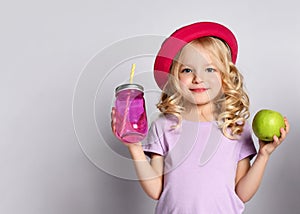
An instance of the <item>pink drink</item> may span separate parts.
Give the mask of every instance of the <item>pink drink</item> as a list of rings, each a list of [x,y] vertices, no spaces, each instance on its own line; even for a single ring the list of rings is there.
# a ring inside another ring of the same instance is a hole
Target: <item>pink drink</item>
[[[116,88],[115,93],[116,98],[115,102],[116,116],[116,133],[118,138],[124,142],[131,143],[135,143],[139,142],[145,138],[147,134],[148,130],[147,118],[146,113],[143,88],[142,86],[135,84],[123,84]]]

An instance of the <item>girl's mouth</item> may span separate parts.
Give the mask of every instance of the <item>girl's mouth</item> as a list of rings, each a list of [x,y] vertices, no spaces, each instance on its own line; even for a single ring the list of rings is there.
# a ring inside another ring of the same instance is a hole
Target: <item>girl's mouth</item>
[[[196,88],[194,89],[190,89],[190,91],[199,93],[204,92],[208,90],[207,88]]]

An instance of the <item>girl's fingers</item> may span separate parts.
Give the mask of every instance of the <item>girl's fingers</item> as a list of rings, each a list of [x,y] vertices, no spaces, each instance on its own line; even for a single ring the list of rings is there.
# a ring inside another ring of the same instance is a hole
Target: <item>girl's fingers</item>
[[[284,117],[285,125],[286,125],[285,129],[286,133],[288,133],[290,128],[289,122],[288,121],[286,117]]]
[[[280,131],[281,134],[279,139],[275,134],[273,138],[274,142],[274,145],[278,146],[279,145],[283,142],[286,137],[287,133],[287,131],[283,128],[281,128]]]
[[[112,107],[111,114],[111,118],[113,118],[115,114],[115,107]]]
[[[116,120],[115,115],[115,109],[113,106],[111,113],[111,127],[113,132],[115,133],[115,124]]]
[[[280,139],[275,135],[273,137],[273,143],[275,146],[276,147],[281,143]]]
[[[280,128],[280,132],[281,134],[279,139],[277,138],[279,142],[278,141],[278,145],[285,139],[288,133],[290,128],[289,123],[286,117],[284,117],[285,125],[287,127],[283,128],[284,127]]]

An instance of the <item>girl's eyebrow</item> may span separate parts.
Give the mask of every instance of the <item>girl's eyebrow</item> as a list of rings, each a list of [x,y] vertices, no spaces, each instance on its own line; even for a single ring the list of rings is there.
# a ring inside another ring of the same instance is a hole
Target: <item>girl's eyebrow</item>
[[[186,64],[182,63],[180,63],[180,67],[187,67],[192,68],[195,67],[187,63]]]
[[[194,68],[194,66],[188,63],[180,63],[180,68],[185,67]],[[204,64],[200,67],[206,67],[204,68],[209,67],[215,67],[213,68],[217,67],[212,63],[206,63],[208,64]]]
[[[208,64],[204,64],[204,67],[217,67],[212,63],[206,63]]]

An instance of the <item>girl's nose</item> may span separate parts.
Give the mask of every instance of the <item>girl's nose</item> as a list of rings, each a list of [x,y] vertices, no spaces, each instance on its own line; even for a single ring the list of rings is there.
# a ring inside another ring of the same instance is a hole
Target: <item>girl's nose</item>
[[[202,79],[199,75],[200,74],[195,74],[193,78],[193,81],[191,81],[195,84],[198,84],[204,81]]]

